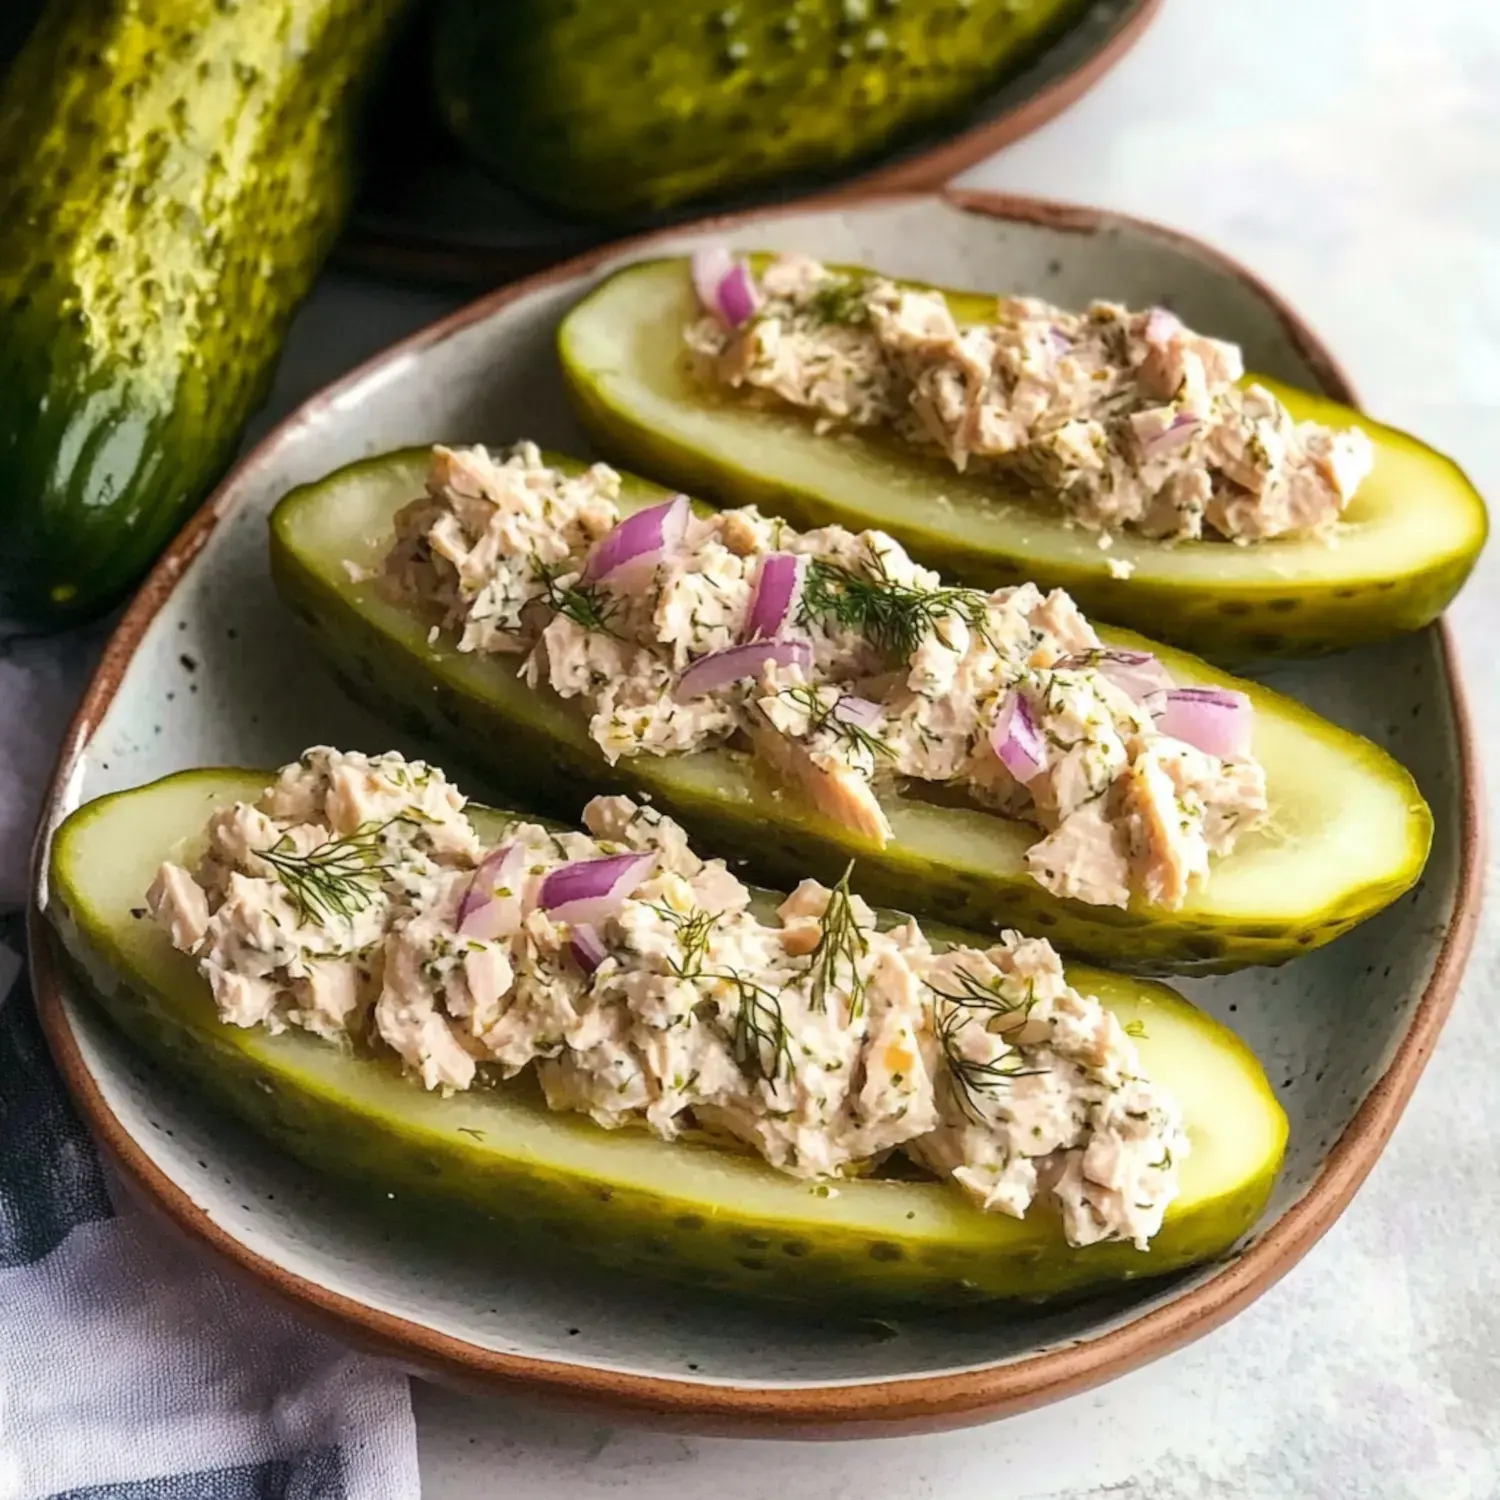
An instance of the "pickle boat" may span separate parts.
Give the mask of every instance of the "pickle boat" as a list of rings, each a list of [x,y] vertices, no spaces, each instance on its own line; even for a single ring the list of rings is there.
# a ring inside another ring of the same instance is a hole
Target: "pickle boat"
[[[386,598],[371,579],[392,539],[394,513],[424,488],[429,452],[413,448],[356,463],[284,497],[271,519],[271,566],[281,596],[311,629],[313,644],[351,692],[534,805],[574,816],[587,790],[645,792],[708,846],[736,851],[760,879],[790,884],[809,874],[832,884],[851,857],[857,858],[856,886],[869,899],[985,932],[1015,926],[1052,939],[1059,947],[1117,967],[1164,972],[1212,972],[1289,959],[1327,942],[1395,899],[1419,878],[1431,840],[1432,816],[1408,772],[1378,747],[1259,684],[1239,681],[1183,653],[1150,646],[1178,684],[1232,687],[1249,695],[1255,710],[1254,753],[1267,770],[1270,822],[1214,864],[1210,880],[1176,912],[1135,902],[1126,910],[1058,898],[1027,874],[1023,857],[1037,830],[969,804],[953,805],[890,790],[880,795],[894,838],[879,849],[783,793],[745,752],[724,749],[670,757],[638,756],[607,764],[577,706],[526,686],[512,660],[459,653],[450,640],[430,636],[431,620]],[[667,492],[627,475],[619,502],[622,514],[663,501]],[[1122,632],[1105,632],[1110,644],[1150,645]],[[546,463],[564,470],[582,465],[549,453]]]
[[[1103,551],[1094,532],[1068,524],[1062,509],[990,479],[966,474],[897,440],[858,433],[818,434],[805,413],[752,406],[735,391],[713,392],[693,377],[684,358],[683,329],[700,315],[686,259],[639,262],[611,275],[566,316],[557,337],[565,380],[585,424],[605,456],[685,490],[725,504],[755,504],[805,526],[879,527],[897,538],[914,557],[960,582],[991,588],[1027,580],[1066,588],[1086,611],[1222,662],[1317,653],[1413,631],[1436,618],[1461,588],[1483,545],[1489,524],[1484,503],[1458,465],[1417,440],[1326,398],[1262,379],[1295,417],[1339,429],[1359,425],[1375,445],[1375,469],[1357,490],[1333,539],[1288,537],[1239,546],[1219,539],[1168,544],[1123,532]],[[959,322],[979,321],[993,314],[993,296],[943,291]]]
[[[195,965],[142,910],[143,895],[162,859],[183,857],[215,808],[259,795],[271,777],[252,771],[207,768],[90,802],[66,819],[51,846],[48,915],[76,972],[116,1024],[156,1059],[305,1164],[401,1202],[432,1224],[488,1223],[491,1254],[531,1242],[552,1255],[563,1248],[612,1267],[670,1275],[703,1287],[830,1305],[937,1305],[1003,1298],[1038,1300],[1162,1274],[1220,1255],[1252,1225],[1264,1207],[1284,1151],[1287,1123],[1258,1062],[1234,1034],[1163,985],[1070,965],[1068,979],[1131,1023],[1143,1062],[1179,1102],[1193,1146],[1164,1224],[1145,1253],[1121,1242],[1069,1248],[1054,1213],[1039,1205],[1022,1221],[978,1210],[941,1182],[861,1177],[830,1187],[786,1177],[749,1156],[694,1142],[668,1143],[634,1130],[605,1131],[579,1116],[549,1113],[521,1082],[444,1097],[401,1077],[395,1064],[300,1032],[223,1025]],[[493,842],[514,815],[469,805],[481,835]],[[934,940],[971,940],[961,933],[930,927]]]

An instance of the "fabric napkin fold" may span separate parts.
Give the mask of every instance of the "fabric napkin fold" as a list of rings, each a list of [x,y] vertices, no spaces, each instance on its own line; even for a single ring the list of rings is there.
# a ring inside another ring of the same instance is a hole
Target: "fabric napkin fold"
[[[50,1059],[21,970],[21,923],[15,913],[0,919],[0,1500],[415,1500],[419,1493],[415,1433],[407,1377],[393,1365],[354,1353],[227,1276],[135,1206],[113,1184]],[[95,648],[90,640],[11,643],[0,657],[0,912],[24,899],[27,844],[54,751]]]

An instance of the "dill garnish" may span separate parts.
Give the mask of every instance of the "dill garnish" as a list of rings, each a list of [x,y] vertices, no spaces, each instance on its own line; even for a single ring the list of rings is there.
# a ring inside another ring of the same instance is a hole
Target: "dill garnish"
[[[372,905],[385,870],[379,859],[383,852],[382,835],[395,823],[412,821],[398,816],[378,825],[363,825],[352,834],[320,844],[304,854],[297,851],[289,836],[284,835],[274,846],[256,853],[273,869],[304,922],[325,924],[336,918],[349,920]]]
[[[536,573],[545,590],[546,603],[554,611],[567,617],[584,629],[614,636],[609,622],[616,610],[616,603],[610,596],[593,585],[580,582],[564,587],[557,582],[568,570],[565,564],[551,565],[538,558],[535,562]]]
[[[993,980],[985,981],[968,969],[956,969],[954,977],[958,986],[959,993],[943,990],[928,982],[926,986],[935,996],[953,1005],[979,1011],[991,1016],[1014,1015],[1027,1016],[1036,1003],[1034,983],[1029,983],[1026,999],[1014,1003],[1004,996],[999,989],[1004,977],[997,974]]]
[[[773,1082],[779,1078],[784,1067],[790,1074],[792,1063],[788,1034],[778,996],[735,971],[729,970],[711,976],[732,984],[736,990],[738,1005],[732,1038],[732,1049],[735,1062],[748,1077]]]
[[[951,644],[941,629],[946,615],[957,614],[971,629],[984,630],[988,605],[987,596],[976,590],[954,587],[924,590],[890,580],[878,555],[872,562],[873,576],[856,572],[823,560],[813,560],[808,570],[800,612],[804,623],[821,616],[833,618],[839,625],[861,632],[880,651],[903,660],[912,656],[927,635],[935,633],[945,646]]]
[[[1022,1053],[1016,1049],[986,1063],[966,1058],[959,1049],[959,1033],[976,1011],[990,1016],[1027,1015],[1035,1003],[1034,991],[1029,991],[1026,1000],[1014,1004],[998,992],[999,979],[987,983],[968,970],[960,969],[955,973],[959,994],[927,986],[941,1003],[934,1012],[934,1031],[946,1064],[947,1076],[954,1097],[963,1113],[980,1126],[990,1125],[981,1105],[982,1096],[996,1097],[1013,1079],[1046,1074],[1050,1069],[1027,1067]]]
[[[831,702],[826,702],[819,687],[813,684],[798,684],[778,691],[777,696],[788,699],[807,714],[809,733],[826,730],[851,748],[865,750],[872,756],[895,757],[895,751],[889,744],[853,720],[839,716],[838,709],[848,695],[841,693]]]
[[[824,323],[856,327],[869,321],[869,310],[862,286],[856,280],[840,278],[820,287],[809,296],[806,305],[812,316]]]
[[[849,880],[854,866],[852,860],[837,885],[833,888],[823,915],[819,940],[810,957],[812,980],[809,991],[809,1008],[818,1012],[825,1011],[830,992],[837,992],[840,961],[848,966],[849,1019],[853,1020],[863,1013],[866,980],[859,973],[858,960],[868,952],[868,938],[856,919],[850,899]]]
[[[677,978],[690,979],[700,976],[712,933],[720,915],[697,906],[689,913],[681,913],[664,904],[650,903],[651,908],[674,928],[682,955],[680,962],[668,959],[668,965]]]

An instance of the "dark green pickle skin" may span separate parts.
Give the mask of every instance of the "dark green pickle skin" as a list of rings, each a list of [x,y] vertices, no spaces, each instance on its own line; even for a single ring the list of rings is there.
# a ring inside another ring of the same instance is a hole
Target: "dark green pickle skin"
[[[687,0],[651,4],[592,0],[445,0],[438,15],[432,64],[440,106],[451,130],[475,157],[521,192],[573,215],[605,220],[664,210],[695,199],[744,191],[789,176],[828,176],[954,117],[1083,13],[1085,0]]]
[[[49,5],[0,83],[0,616],[53,626],[100,613],[128,592],[231,460],[244,422],[264,396],[292,312],[309,288],[344,218],[351,187],[353,132],[360,89],[407,0],[77,0]]]

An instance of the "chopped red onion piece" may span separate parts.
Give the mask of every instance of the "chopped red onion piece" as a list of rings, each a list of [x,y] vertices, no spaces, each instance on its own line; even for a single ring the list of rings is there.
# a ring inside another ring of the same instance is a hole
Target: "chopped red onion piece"
[[[719,314],[718,295],[719,286],[734,265],[733,258],[726,246],[714,245],[697,250],[691,255],[690,270],[695,292],[704,310]]]
[[[748,266],[743,261],[736,261],[718,284],[716,302],[718,313],[730,327],[737,327],[752,318],[759,307],[759,295]]]
[[[550,871],[542,881],[538,903],[553,919],[575,925],[598,926],[617,911],[629,895],[643,882],[654,862],[654,856],[647,854],[624,854],[570,863]]]
[[[1050,325],[1048,332],[1048,340],[1055,357],[1061,357],[1071,352],[1073,348],[1073,342],[1063,330],[1056,325]]]
[[[992,748],[1014,777],[1023,784],[1028,784],[1046,769],[1046,747],[1033,719],[1029,705],[1021,693],[1013,689],[1007,695],[992,727],[990,737]]]
[[[758,675],[768,663],[785,667],[796,666],[806,673],[812,665],[813,655],[810,643],[800,640],[781,639],[749,642],[700,657],[686,668],[678,679],[674,695],[679,700],[693,699],[747,678]]]
[[[1200,425],[1200,419],[1188,413],[1180,412],[1172,413],[1170,408],[1155,408],[1147,411],[1132,414],[1130,420],[1133,432],[1143,458],[1148,461],[1160,458],[1185,446],[1192,441]]]
[[[524,878],[525,849],[519,844],[505,844],[491,851],[477,867],[460,901],[456,925],[460,935],[489,941],[511,935],[519,929],[523,915],[522,886]]]
[[[1241,692],[1215,688],[1184,687],[1173,689],[1166,694],[1165,705],[1157,721],[1158,730],[1164,735],[1181,740],[1207,754],[1223,758],[1243,758],[1250,754],[1254,711],[1249,698]]]
[[[596,929],[586,924],[575,924],[572,930],[569,947],[574,959],[585,973],[592,975],[609,955]]]
[[[1117,649],[1080,653],[1064,658],[1057,663],[1059,667],[1078,669],[1095,668],[1110,682],[1137,702],[1155,709],[1163,696],[1173,685],[1173,680],[1155,656],[1148,652]]]
[[[753,316],[759,305],[759,294],[747,263],[736,260],[724,246],[711,246],[694,252],[690,265],[695,292],[702,306],[731,327],[736,327]]]
[[[631,586],[640,582],[645,574],[681,545],[690,515],[690,505],[686,496],[678,495],[669,501],[636,512],[623,519],[591,549],[583,571],[585,581]]]
[[[761,564],[744,634],[747,640],[776,638],[794,616],[801,595],[807,568],[807,557],[797,554],[778,552],[766,554]]]
[[[1154,307],[1147,314],[1143,330],[1143,338],[1149,344],[1159,346],[1165,344],[1182,331],[1183,325],[1178,316],[1166,308]]]
[[[833,717],[843,722],[871,732],[881,720],[884,710],[880,704],[854,695],[844,694],[839,698],[832,711]]]

